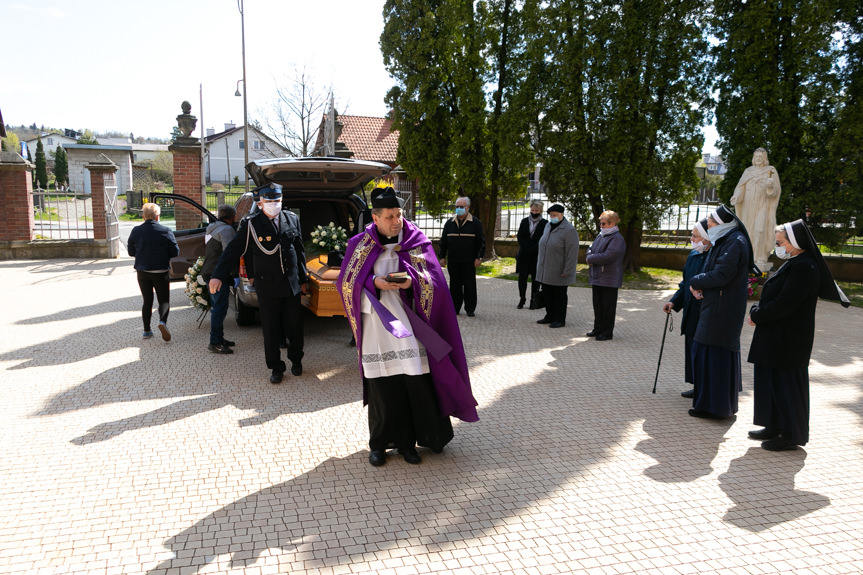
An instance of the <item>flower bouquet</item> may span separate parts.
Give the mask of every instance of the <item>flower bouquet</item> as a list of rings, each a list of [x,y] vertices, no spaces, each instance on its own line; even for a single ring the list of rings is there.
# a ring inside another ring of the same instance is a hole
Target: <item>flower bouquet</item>
[[[768,273],[763,273],[760,275],[751,275],[748,279],[747,293],[749,299],[759,299],[760,297],[762,287],[767,278]]]
[[[340,267],[343,256],[343,251],[346,247],[347,241],[347,231],[331,222],[326,226],[320,226],[319,224],[311,234],[311,240],[313,245],[319,248],[319,253],[327,253],[327,265],[331,267]]]
[[[190,300],[194,308],[201,310],[201,316],[199,319],[199,325],[206,313],[210,309],[209,292],[205,280],[200,274],[202,268],[205,260],[205,256],[201,256],[197,260],[194,265],[192,265],[184,276],[186,283],[185,293]]]

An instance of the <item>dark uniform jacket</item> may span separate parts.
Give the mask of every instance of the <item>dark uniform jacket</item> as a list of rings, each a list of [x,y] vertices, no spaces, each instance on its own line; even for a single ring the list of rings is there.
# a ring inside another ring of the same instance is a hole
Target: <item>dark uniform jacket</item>
[[[808,366],[813,345],[815,324],[815,312],[821,280],[818,265],[806,251],[787,261],[764,284],[759,302],[750,309],[750,316],[756,325],[748,357],[749,362],[773,368],[804,368]]]
[[[485,243],[481,221],[468,213],[462,222],[458,222],[458,217],[456,216],[446,222],[443,229],[439,243],[440,249],[440,258],[446,258],[448,262],[459,263],[474,262],[475,259],[482,259],[485,252]]]
[[[700,344],[720,347],[733,351],[740,351],[740,334],[745,316],[748,285],[749,261],[751,249],[744,233],[738,229],[734,229],[715,243],[711,248],[701,272],[693,277],[689,284],[695,289],[704,291],[700,314],[694,338]]]
[[[689,288],[689,284],[692,277],[700,272],[709,252],[700,253],[693,249],[687,258],[683,271],[683,278],[679,285],[679,290],[670,298],[674,311],[683,310],[680,329],[681,336],[688,333],[691,337],[695,332],[702,302],[693,297]]]
[[[534,273],[536,269],[538,254],[538,247],[548,220],[540,218],[536,225],[533,235],[530,234],[530,223],[531,217],[529,216],[522,219],[517,235],[519,247],[516,257],[516,272],[527,272]]]
[[[257,293],[265,297],[282,297],[300,294],[300,285],[307,282],[308,275],[299,219],[293,212],[283,210],[273,222],[261,210],[241,220],[236,236],[223,252],[213,273],[213,278],[226,282],[229,278],[231,269],[237,265],[240,257],[244,256],[247,277],[254,278],[254,286]],[[278,232],[274,224],[275,220],[279,222]]]

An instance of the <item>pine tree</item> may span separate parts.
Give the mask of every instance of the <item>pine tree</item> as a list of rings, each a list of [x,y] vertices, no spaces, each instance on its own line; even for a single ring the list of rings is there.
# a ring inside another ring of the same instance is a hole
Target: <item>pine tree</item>
[[[64,148],[60,145],[58,145],[55,152],[55,162],[54,166],[55,184],[57,186],[65,185],[68,181],[68,159]]]
[[[37,142],[37,147],[35,157],[35,164],[36,168],[35,173],[35,177],[39,188],[43,189],[47,189],[48,184],[47,161],[42,142],[41,141],[41,136],[39,136]]]

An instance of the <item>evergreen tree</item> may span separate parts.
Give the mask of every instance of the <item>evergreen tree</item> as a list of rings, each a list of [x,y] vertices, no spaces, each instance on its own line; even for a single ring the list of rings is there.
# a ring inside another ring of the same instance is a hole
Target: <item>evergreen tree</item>
[[[55,184],[57,186],[65,185],[68,181],[68,160],[67,155],[64,149],[61,145],[58,145],[55,152],[55,162],[54,166]]]
[[[533,0],[526,3],[529,45],[525,54],[528,75],[521,100],[528,107],[533,93],[538,104],[532,122],[544,182],[552,199],[567,205],[581,227],[597,233],[599,213],[607,209],[618,212],[627,247],[624,265],[629,269],[640,268],[640,246],[643,226],[655,224],[665,207],[688,200],[698,184],[694,170],[704,140],[700,130],[709,111],[704,25],[700,18],[705,6],[696,0],[676,0],[659,4],[636,1],[589,0],[581,2],[549,2]]]
[[[713,32],[719,42],[715,49],[715,75],[719,96],[716,111],[716,123],[728,170],[719,195],[725,200],[729,199],[743,171],[750,165],[753,151],[762,146],[781,177],[782,189],[776,220],[782,222],[805,217],[819,240],[837,244],[841,239],[840,228],[821,225],[838,215],[835,210],[843,206],[840,183],[847,143],[837,140],[837,111],[856,122],[859,142],[860,111],[847,106],[856,96],[842,87],[841,49],[838,41],[840,29],[837,8],[845,3],[835,0],[810,1],[805,0],[715,0],[716,17]],[[852,63],[845,68],[849,78],[853,76]],[[845,212],[846,221],[855,214]]]
[[[40,135],[37,141],[37,145],[35,157],[35,178],[39,188],[43,189],[47,189],[48,184],[47,161]]]

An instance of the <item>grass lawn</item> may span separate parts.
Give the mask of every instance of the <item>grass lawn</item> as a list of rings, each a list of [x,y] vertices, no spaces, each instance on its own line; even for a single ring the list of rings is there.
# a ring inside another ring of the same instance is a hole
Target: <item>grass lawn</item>
[[[644,267],[638,272],[625,272],[623,282],[622,289],[655,290],[676,290],[682,277],[682,271],[657,268]],[[501,257],[496,259],[483,262],[478,269],[478,275],[514,280],[518,277],[515,271],[515,258],[507,257]],[[846,282],[837,282],[849,299],[854,307],[863,308],[863,284]],[[588,287],[587,275],[587,264],[578,264],[576,281],[573,285],[577,287]]]

